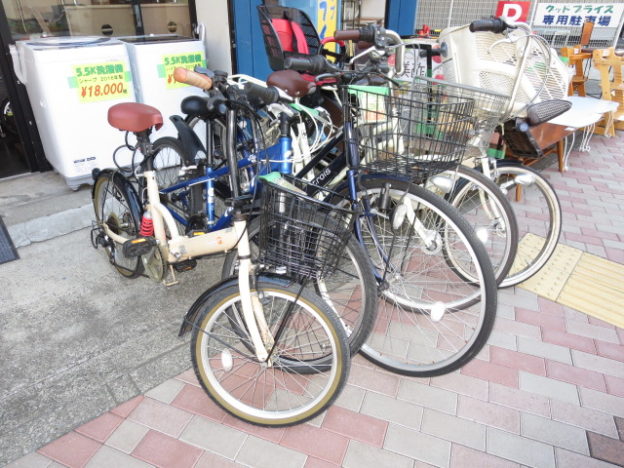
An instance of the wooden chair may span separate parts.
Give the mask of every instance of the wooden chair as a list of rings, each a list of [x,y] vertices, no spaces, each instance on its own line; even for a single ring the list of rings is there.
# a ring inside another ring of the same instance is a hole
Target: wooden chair
[[[579,44],[571,47],[563,47],[559,53],[564,57],[568,57],[569,65],[575,67],[575,73],[571,80],[568,91],[568,95],[572,95],[576,92],[580,96],[586,96],[585,84],[587,80],[583,69],[584,61],[592,58],[592,50],[588,48],[594,26],[594,22],[584,22],[582,29]]]
[[[613,129],[624,130],[624,92],[623,73],[622,69],[624,66],[624,50],[617,50],[613,47],[605,49],[598,49],[593,52],[593,62],[595,67],[600,71],[601,81],[602,99],[617,102],[618,106],[617,110],[612,113],[610,117],[602,128],[597,128],[596,133],[608,135],[612,136],[615,133]]]

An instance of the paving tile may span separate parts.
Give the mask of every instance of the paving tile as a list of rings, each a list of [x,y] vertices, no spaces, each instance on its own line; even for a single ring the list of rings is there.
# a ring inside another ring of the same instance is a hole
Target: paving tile
[[[489,427],[487,429],[487,452],[491,454],[517,462],[528,466],[544,468],[547,467],[555,467],[554,450],[552,446],[536,441],[502,431]]]
[[[349,443],[349,439],[330,431],[309,425],[300,425],[287,428],[280,444],[287,447],[317,458],[337,464],[341,463],[346,452]]]
[[[107,446],[102,446],[89,462],[86,466],[86,468],[108,468],[113,467],[136,468],[149,468],[151,465],[118,450]]]
[[[468,467],[491,468],[518,468],[521,466],[516,463],[489,454],[456,444],[453,444],[451,451],[451,462],[450,466],[459,468]]]
[[[553,344],[527,338],[519,337],[518,340],[518,351],[524,353],[531,355],[561,362],[568,364],[572,364],[572,361],[569,348]]]
[[[551,315],[562,317],[565,317],[564,309],[562,305],[545,298],[538,296],[537,301],[538,299],[539,310],[544,313]]]
[[[127,418],[173,437],[178,437],[192,418],[192,414],[189,413],[146,397]]]
[[[33,452],[6,465],[5,468],[46,468],[51,464],[52,460],[38,453]]]
[[[589,449],[587,443],[586,433],[583,429],[557,421],[529,414],[523,413],[521,416],[521,435],[544,443],[584,454],[589,456]]]
[[[346,468],[377,468],[382,467],[411,468],[413,464],[412,459],[396,453],[356,441],[350,441],[342,466]]]
[[[516,410],[501,405],[485,402],[464,396],[459,396],[458,409],[457,413],[460,417],[498,428],[510,432],[520,434],[520,413]]]
[[[593,339],[579,336],[580,335],[574,335],[556,330],[543,330],[542,335],[542,341],[554,344],[573,349],[575,349],[589,353],[596,353],[596,347]]]
[[[400,426],[392,424],[389,426],[384,445],[384,449],[437,466],[444,467],[449,467],[451,443],[447,441]]]
[[[145,393],[145,396],[168,404],[172,402],[185,385],[182,381],[175,379],[169,379],[161,384]]]
[[[461,374],[470,376],[493,382],[511,387],[518,388],[518,370],[497,364],[482,361],[472,360],[461,368]]]
[[[451,414],[455,414],[457,405],[457,394],[449,391],[417,383],[414,381],[402,378],[399,386],[398,397],[399,400],[405,400],[424,407],[427,407]]]
[[[488,339],[487,344],[492,345],[511,350],[517,350],[517,336],[512,334],[502,332],[493,330],[490,335]]]
[[[547,376],[551,378],[574,384],[581,387],[590,388],[601,391],[606,392],[606,385],[604,375],[600,373],[585,369],[575,367],[565,364],[553,361],[547,361]]]
[[[624,418],[621,418],[616,416],[614,419],[616,426],[618,434],[619,435],[612,437],[614,438],[618,438],[623,441],[624,441]],[[593,431],[596,432],[600,432],[598,431]]]
[[[459,370],[451,373],[431,378],[430,385],[436,387],[451,391],[460,394],[487,401],[488,395],[488,382],[483,380],[466,375],[461,374]]]
[[[260,468],[299,468],[303,467],[306,461],[306,455],[276,444],[251,436],[245,441],[236,458],[236,461],[242,464]]]
[[[261,438],[271,442],[278,443],[282,438],[286,428],[279,428],[263,427],[251,424],[227,414],[221,422],[228,426],[259,438]],[[324,414],[320,415],[321,419],[324,415]]]
[[[178,393],[171,403],[172,406],[189,412],[203,416],[216,421],[222,421],[227,413],[209,398],[202,388],[187,384]]]
[[[485,426],[474,422],[425,408],[422,422],[421,431],[439,438],[453,442],[483,451],[485,450]]]
[[[564,311],[567,323],[572,321],[581,322],[588,324],[588,315],[571,308],[564,306]]]
[[[128,417],[131,412],[143,401],[144,397],[142,394],[124,403],[111,410],[112,413],[124,418]]]
[[[354,412],[343,408],[332,406],[328,410],[321,427],[326,429],[356,440],[376,446],[381,447],[389,422],[366,415]]]
[[[195,373],[193,369],[191,368],[177,376],[175,378],[184,382],[198,386],[200,386]]]
[[[308,457],[304,466],[304,468],[337,468],[340,466],[339,465],[322,460],[314,457],[308,456]]]
[[[71,468],[78,467],[84,467],[86,464],[99,449],[101,444],[89,438],[75,432],[70,432],[38,450],[38,453]]]
[[[535,375],[520,371],[520,389],[522,390],[541,395],[551,398],[572,403],[579,404],[578,392],[576,386],[563,382],[545,377]]]
[[[610,359],[619,361],[624,363],[624,345],[612,343],[596,340],[597,351],[599,355]]]
[[[396,396],[399,383],[399,378],[397,376],[379,372],[373,369],[357,365],[352,365],[349,377],[349,384],[351,384],[365,389],[392,396]]]
[[[123,421],[121,417],[111,413],[106,413],[75,429],[75,431],[102,443],[105,442],[107,439]]]
[[[605,321],[595,317],[589,316],[589,323],[592,325],[599,326],[611,329],[615,329],[614,325],[611,324]]]
[[[514,335],[536,339],[540,339],[541,333],[540,328],[537,326],[506,319],[500,317],[495,323],[494,330],[501,332],[509,333]]]
[[[622,362],[595,355],[575,350],[571,351],[574,364],[577,367],[581,367],[587,369],[622,378],[624,378],[624,362]]]
[[[234,468],[243,466],[227,458],[217,454],[210,452],[204,452],[194,467],[195,468]]]
[[[363,388],[357,387],[353,385],[348,384],[344,386],[344,387],[336,401],[332,404],[357,412],[359,412],[365,397],[367,393]]]
[[[546,376],[545,363],[543,358],[538,357],[501,348],[494,346],[490,346],[490,360],[493,363],[539,375]]]
[[[544,329],[551,329],[565,331],[565,320],[563,316],[552,315],[538,311],[533,311],[517,307],[515,309],[516,320],[525,323],[538,326]]]
[[[608,468],[613,467],[613,465],[599,460],[560,448],[555,448],[555,455],[557,462],[557,466],[563,468],[571,467],[588,468]]]
[[[544,396],[517,389],[507,387],[492,383],[490,383],[489,394],[489,402],[497,404],[522,411],[540,415],[546,417],[550,417],[550,403],[548,398]]]
[[[121,424],[106,441],[105,444],[126,453],[131,453],[150,429],[146,426],[142,425],[129,420],[124,420]]]
[[[580,395],[582,406],[584,407],[596,409],[612,415],[624,418],[624,399],[619,397],[607,394],[593,390],[584,388],[580,388]]]
[[[573,321],[571,321],[566,323],[566,328],[568,332],[574,334],[607,342],[616,343],[620,342],[614,329],[610,329],[599,326]]]
[[[551,405],[552,419],[570,424],[586,430],[617,438],[617,431],[613,416],[604,412],[567,403],[555,400],[551,400]]]
[[[587,435],[591,456],[595,458],[622,466],[624,466],[624,442],[618,439],[612,439],[596,433],[588,432]]]
[[[156,431],[150,430],[131,454],[132,456],[158,467],[169,468],[181,468],[192,467],[199,459],[203,452],[202,450],[198,448]]]
[[[248,436],[242,432],[219,423],[199,416],[194,416],[190,422],[179,437],[181,441],[224,456],[230,459],[234,459],[240,448]]]
[[[372,392],[368,392],[365,397],[363,404],[361,408],[361,413],[367,415],[399,424],[418,430],[422,420],[423,408],[408,402]]]

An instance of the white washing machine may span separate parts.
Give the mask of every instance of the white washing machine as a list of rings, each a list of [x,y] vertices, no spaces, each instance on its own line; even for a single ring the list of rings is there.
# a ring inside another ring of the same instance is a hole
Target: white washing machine
[[[16,42],[16,48],[12,50],[15,71],[19,80],[25,84],[47,159],[57,172],[61,174],[72,189],[77,189],[82,183],[92,183],[91,169],[115,167],[113,160],[113,151],[124,142],[123,134],[109,125],[107,121],[107,111],[111,106],[120,102],[135,101],[135,96],[128,54],[124,44],[116,39],[91,36],[85,37],[45,38]],[[117,162],[121,165],[130,165],[130,152],[126,152]]]
[[[165,136],[177,137],[177,133],[174,126],[168,118],[172,115],[181,115],[180,105],[183,99],[192,95],[204,95],[201,89],[176,82],[173,78],[173,72],[176,67],[184,67],[192,70],[196,65],[206,67],[206,55],[203,41],[188,38],[176,35],[152,35],[120,38],[127,46],[131,62],[137,100],[159,109],[163,116],[165,123],[158,132],[153,134],[153,139]]]

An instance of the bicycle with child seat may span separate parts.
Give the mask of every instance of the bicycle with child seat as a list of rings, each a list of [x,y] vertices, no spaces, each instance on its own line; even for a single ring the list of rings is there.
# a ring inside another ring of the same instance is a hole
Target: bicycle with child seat
[[[339,213],[352,218],[354,214],[347,210],[337,210],[268,181],[264,183],[265,200],[275,211],[264,210],[264,236],[276,236],[289,241],[268,243],[262,262],[269,265],[286,255],[301,284],[283,275],[263,274],[251,260],[247,223],[243,214],[249,199],[239,196],[235,171],[231,171],[233,226],[200,235],[182,235],[177,232],[175,219],[161,202],[153,162],[155,154],[149,135],[152,129],[162,125],[162,115],[152,107],[136,103],[122,103],[109,109],[109,123],[118,129],[136,134],[138,151],[145,157],[137,168],[137,175],[145,180],[147,196],[144,207],[129,181],[117,170],[94,170],[93,202],[96,214],[95,242],[110,252],[122,251],[124,258],[149,259],[157,255],[170,264],[191,258],[235,249],[238,253],[238,277],[222,281],[202,294],[185,318],[180,335],[192,328],[191,353],[194,369],[203,388],[214,401],[229,413],[248,422],[265,426],[284,426],[303,422],[320,413],[338,396],[347,378],[350,358],[345,332],[335,315],[320,298],[304,286],[304,280],[316,275],[322,276],[331,270],[336,260],[332,252],[341,250],[350,235],[349,222],[339,222]],[[228,132],[234,132],[235,110],[227,109]],[[234,150],[227,149],[228,162],[236,164]],[[137,232],[138,220],[142,213],[142,221]]]

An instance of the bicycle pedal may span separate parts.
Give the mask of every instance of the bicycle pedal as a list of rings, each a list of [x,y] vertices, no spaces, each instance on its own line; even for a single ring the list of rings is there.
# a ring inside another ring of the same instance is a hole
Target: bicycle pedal
[[[176,263],[172,264],[174,268],[177,272],[182,272],[189,271],[193,269],[197,266],[197,261],[194,259],[189,259],[181,262]]]
[[[123,243],[123,249],[122,249],[124,256],[128,258],[137,257],[148,254],[157,244],[156,240],[152,237],[140,237],[127,241]]]

